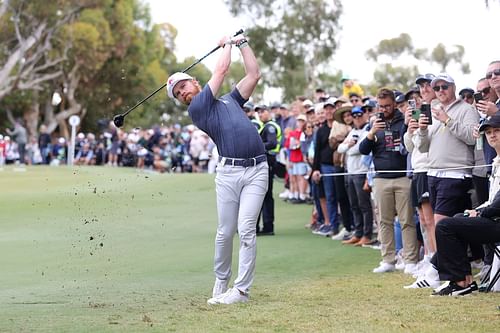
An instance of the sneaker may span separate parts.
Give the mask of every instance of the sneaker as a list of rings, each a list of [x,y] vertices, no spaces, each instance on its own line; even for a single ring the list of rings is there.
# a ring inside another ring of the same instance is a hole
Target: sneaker
[[[322,236],[329,237],[334,233],[333,228],[331,225],[323,225],[320,229],[312,233]]]
[[[223,294],[216,297],[211,298],[206,302],[211,305],[222,304],[227,304],[242,303],[246,302],[250,299],[249,298],[248,294],[243,293],[238,290],[238,289],[233,287],[229,289]]]
[[[401,259],[396,262],[395,267],[396,270],[400,270],[400,271],[405,269],[405,264],[403,260]]]
[[[223,294],[227,291],[228,287],[228,279],[224,280],[216,278],[215,283],[213,289],[212,297],[214,298],[219,296]]]
[[[390,264],[385,262],[381,262],[379,266],[374,269],[373,268],[373,273],[381,273],[392,272],[395,270],[395,266],[394,264]]]
[[[423,277],[419,278],[414,282],[411,285],[403,286],[404,289],[411,289],[430,288],[439,288],[440,284],[440,281]]]
[[[354,233],[353,232],[349,232],[349,231],[343,236],[342,241],[346,241],[351,239],[352,238]]]
[[[406,286],[402,287],[406,289],[431,288],[438,288],[440,285],[439,275],[436,269],[431,265],[430,266],[424,274],[416,279],[416,281],[410,285]]]
[[[371,248],[376,250],[380,250],[381,249],[381,245],[379,241],[377,240],[375,240],[368,244],[365,244],[361,245],[362,247]]]
[[[471,286],[472,284],[465,287],[463,287],[459,286],[456,282],[450,282],[448,286],[438,291],[433,292],[431,296],[463,296],[471,294],[473,292]]]
[[[425,272],[429,269],[430,265],[430,258],[426,256],[424,256],[424,258],[420,261],[417,264],[415,272],[413,273],[413,277],[416,278],[417,278],[425,274]]]
[[[470,284],[469,285],[470,289],[471,287],[471,292],[474,292],[479,291],[479,288],[476,282],[474,281]]]
[[[282,199],[288,199],[289,195],[289,193],[290,193],[288,189],[285,189],[284,191],[279,194],[279,198]]]
[[[404,273],[405,274],[413,275],[416,272],[417,266],[418,265],[411,263],[407,264],[405,264]]]
[[[332,240],[343,240],[343,237],[349,232],[344,228],[342,228],[337,234],[331,237]]]

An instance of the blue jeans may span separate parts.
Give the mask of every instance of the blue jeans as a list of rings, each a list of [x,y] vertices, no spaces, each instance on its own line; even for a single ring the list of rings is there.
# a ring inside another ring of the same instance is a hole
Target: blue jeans
[[[319,190],[320,192],[319,186],[321,186],[321,181],[320,184],[317,184],[313,181],[310,182],[312,196],[314,200],[314,204],[316,209],[318,218],[317,219],[317,223],[319,224],[323,224],[324,222],[324,218],[322,210],[320,203],[320,195]]]
[[[322,179],[327,205],[327,209],[330,222],[335,231],[339,229],[338,212],[338,207],[335,186],[335,181],[333,176],[322,177]],[[335,173],[335,168],[333,165],[321,164],[320,168],[321,174],[328,174]]]

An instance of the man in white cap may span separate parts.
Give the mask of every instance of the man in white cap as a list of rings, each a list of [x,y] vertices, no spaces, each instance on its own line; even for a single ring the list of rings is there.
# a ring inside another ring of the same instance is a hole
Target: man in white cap
[[[431,80],[431,87],[435,91],[437,102],[432,102],[432,124],[429,124],[429,118],[422,114],[420,115],[415,146],[423,153],[428,152],[428,181],[429,197],[434,214],[434,220],[438,228],[439,221],[471,208],[471,200],[468,192],[472,187],[472,168],[474,164],[474,147],[476,140],[473,134],[475,128],[479,122],[479,115],[475,108],[461,99],[456,99],[456,87],[453,79],[448,73],[441,73]],[[439,282],[437,257],[435,254],[431,260],[431,265],[422,277],[418,277],[416,284],[423,282],[430,285],[435,285]],[[473,254],[480,253],[476,246],[472,246]]]
[[[254,53],[243,35],[231,38],[223,37],[219,43],[223,50],[210,79],[203,88],[195,79],[184,73],[176,73],[169,77],[167,84],[168,95],[189,106],[188,112],[195,125],[209,135],[216,144],[219,154],[219,162],[217,166],[216,184],[218,219],[218,224],[215,245],[214,269],[216,278],[212,296],[208,301],[209,304],[229,304],[248,301],[250,288],[254,277],[256,253],[256,223],[268,185],[268,166],[265,148],[257,131],[242,109],[256,87],[261,74]],[[246,74],[231,92],[219,98],[216,97],[230,66],[231,60],[231,49],[234,44],[239,49],[243,58]],[[228,284],[231,277],[233,238],[237,230],[240,242],[238,275],[232,288],[228,289]]]

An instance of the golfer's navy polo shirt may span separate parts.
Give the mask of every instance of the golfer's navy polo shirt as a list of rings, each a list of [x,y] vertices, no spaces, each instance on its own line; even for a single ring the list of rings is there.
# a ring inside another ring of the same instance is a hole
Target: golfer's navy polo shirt
[[[235,87],[230,93],[215,99],[209,86],[206,84],[202,91],[194,97],[188,109],[189,114],[195,125],[210,136],[216,145],[220,156],[234,158],[250,158],[265,154],[265,149],[261,139],[255,127],[243,111],[242,106],[246,101]]]

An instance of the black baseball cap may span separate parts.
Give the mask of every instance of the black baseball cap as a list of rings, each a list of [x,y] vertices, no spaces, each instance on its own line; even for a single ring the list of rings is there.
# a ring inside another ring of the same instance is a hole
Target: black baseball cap
[[[463,97],[464,97],[465,94],[468,93],[471,95],[475,94],[474,93],[474,89],[467,87],[462,89],[461,89],[459,93],[460,96]]]
[[[394,91],[395,101],[395,102],[399,104],[400,103],[401,103],[405,101],[405,94],[403,92],[396,90]]]
[[[484,122],[479,128],[479,132],[484,132],[487,127],[500,128],[500,114],[497,113],[495,114]]]
[[[254,111],[258,112],[256,111],[260,110],[268,110],[268,109],[267,105],[263,104],[259,104],[254,107]]]
[[[405,93],[405,100],[409,100],[412,94],[416,93],[420,95],[420,91],[418,87],[419,86],[414,86],[416,87],[413,87]]]

